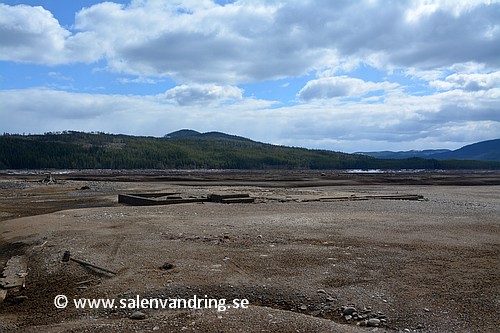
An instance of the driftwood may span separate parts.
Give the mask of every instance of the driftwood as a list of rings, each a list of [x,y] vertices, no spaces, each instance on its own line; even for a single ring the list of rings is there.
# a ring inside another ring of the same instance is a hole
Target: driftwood
[[[113,274],[117,274],[116,272],[106,268],[78,259],[72,258],[71,257],[70,251],[65,251],[63,255],[63,259],[62,260],[63,262],[67,262],[70,260],[71,260],[80,264],[101,270],[102,271]]]

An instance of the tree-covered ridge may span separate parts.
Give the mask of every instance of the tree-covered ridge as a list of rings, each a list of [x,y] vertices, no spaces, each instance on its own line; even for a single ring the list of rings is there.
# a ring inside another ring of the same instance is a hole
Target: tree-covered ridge
[[[200,133],[193,131],[184,135],[163,136],[164,138],[67,131],[59,133],[46,133],[42,135],[17,135],[5,134],[0,137],[0,169],[29,169],[46,168],[69,169],[101,168],[112,169],[163,169],[172,168],[183,169],[187,168],[244,169],[368,169],[374,168],[393,169],[500,169],[500,162],[464,161],[441,161],[416,158],[393,160],[384,160],[362,155],[273,145],[257,142],[244,138],[216,132]]]

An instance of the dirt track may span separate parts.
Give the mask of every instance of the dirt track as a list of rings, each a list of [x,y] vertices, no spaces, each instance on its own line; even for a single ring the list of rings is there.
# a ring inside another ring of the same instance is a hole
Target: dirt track
[[[151,174],[95,174],[84,172],[77,174],[55,175],[57,184],[47,185],[39,183],[40,175],[3,175],[0,186],[0,269],[12,255],[23,254],[28,258],[29,273],[26,278],[26,289],[10,293],[0,309],[0,331],[61,332],[163,331],[336,332],[362,331],[473,332],[495,332],[500,323],[497,315],[500,311],[500,177],[497,173],[453,174],[403,174],[383,175],[321,174],[317,172],[249,173],[228,172]],[[54,295],[64,294],[71,298],[153,298],[207,296],[213,298],[248,298],[250,308],[220,312],[212,310],[141,310],[148,316],[143,320],[130,320],[131,309],[58,309],[53,305]],[[116,193],[141,191],[178,192],[196,196],[214,192],[245,192],[256,198],[255,204],[228,204],[206,203],[140,207],[117,205]],[[425,201],[366,200],[360,201],[303,201],[323,197],[397,193],[421,194]],[[341,306],[353,305],[359,310],[370,307],[373,316],[380,312],[381,326],[377,328],[355,326],[365,321],[341,318]],[[71,250],[72,256],[91,261],[117,271],[117,276],[102,274],[73,262],[61,263],[64,250]],[[18,294],[29,297],[18,305],[13,300]],[[174,264],[172,269],[160,269],[164,263]]]

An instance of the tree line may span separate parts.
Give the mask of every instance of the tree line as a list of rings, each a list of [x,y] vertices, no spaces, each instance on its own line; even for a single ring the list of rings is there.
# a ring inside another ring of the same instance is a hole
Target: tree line
[[[63,132],[51,132],[40,135],[21,135],[4,133],[0,138],[0,169],[37,169],[44,168],[67,169],[238,169],[452,169],[500,169],[500,162],[469,161],[455,160],[441,161],[416,158],[392,160],[375,158],[363,155],[271,145],[252,141],[247,139],[222,135],[197,136],[177,138],[162,138],[120,135],[97,132],[90,133],[70,131]]]

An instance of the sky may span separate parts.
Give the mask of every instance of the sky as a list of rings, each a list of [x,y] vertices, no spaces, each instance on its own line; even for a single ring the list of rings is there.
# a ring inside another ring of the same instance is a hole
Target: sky
[[[365,151],[458,148],[471,143],[500,137],[500,0],[323,0],[268,0],[213,1],[209,0],[134,0],[106,2],[90,0],[58,0],[36,1],[0,1],[0,133],[39,133],[69,130],[159,136],[181,129],[192,129],[202,132],[219,131],[273,144],[348,152]]]

